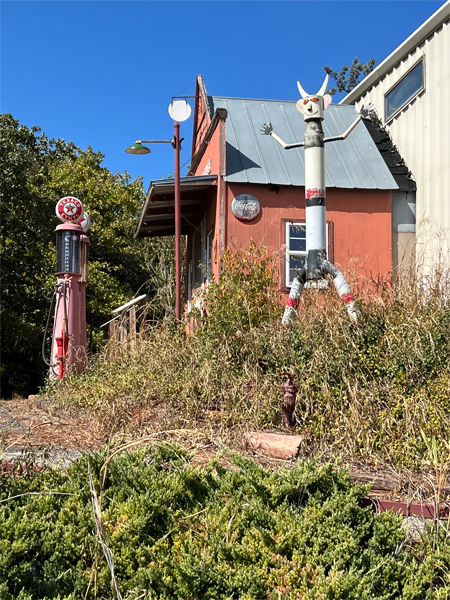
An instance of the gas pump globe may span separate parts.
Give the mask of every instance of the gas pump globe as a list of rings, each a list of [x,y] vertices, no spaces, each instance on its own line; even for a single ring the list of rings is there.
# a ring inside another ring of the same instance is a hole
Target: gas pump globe
[[[76,371],[81,372],[87,364],[86,305],[86,290],[88,251],[89,239],[85,234],[90,227],[90,219],[83,209],[82,203],[75,197],[64,197],[56,204],[56,215],[64,222],[56,227],[56,241],[57,257],[56,274],[58,278],[55,295],[56,302],[49,376],[53,378],[62,378],[65,373]]]

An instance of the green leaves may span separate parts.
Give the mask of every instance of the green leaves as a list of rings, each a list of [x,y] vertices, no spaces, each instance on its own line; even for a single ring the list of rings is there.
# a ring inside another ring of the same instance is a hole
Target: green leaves
[[[328,89],[326,93],[333,95],[340,92],[344,92],[348,93],[359,84],[360,78],[364,78],[373,70],[376,60],[372,58],[366,64],[359,62],[359,57],[357,57],[352,61],[351,65],[344,65],[339,73],[324,65],[325,72],[334,79],[337,85],[335,87]]]

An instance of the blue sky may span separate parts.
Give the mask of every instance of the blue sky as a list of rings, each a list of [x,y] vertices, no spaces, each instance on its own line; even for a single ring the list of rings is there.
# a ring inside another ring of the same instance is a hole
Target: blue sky
[[[443,4],[444,0],[274,1],[84,1],[3,1],[1,7],[1,111],[10,113],[24,125],[39,125],[49,137],[62,138],[84,148],[89,145],[105,154],[104,165],[113,171],[128,172],[134,177],[143,176],[146,188],[151,180],[167,176],[173,169],[173,151],[170,145],[155,145],[148,156],[129,156],[123,150],[137,139],[171,139],[174,124],[167,111],[172,96],[182,94],[194,95],[196,74],[203,75],[208,94],[239,97],[298,100],[296,81],[300,80],[305,89],[313,91],[323,83],[325,63],[337,71],[358,55],[363,63],[374,57],[378,64]],[[181,164],[190,162],[193,117],[180,126],[184,138]]]

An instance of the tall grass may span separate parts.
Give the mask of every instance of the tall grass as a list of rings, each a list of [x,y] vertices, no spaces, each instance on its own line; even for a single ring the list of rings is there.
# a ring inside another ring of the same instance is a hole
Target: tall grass
[[[108,349],[95,358],[90,369],[81,376],[66,379],[46,391],[65,407],[89,407],[111,431],[125,426],[131,406],[154,407],[154,427],[216,427],[239,439],[241,429],[281,429],[282,370],[297,372],[298,395],[296,412],[297,430],[305,436],[305,446],[312,450],[342,455],[359,460],[398,464],[418,469],[427,456],[426,439],[436,438],[439,451],[449,453],[445,442],[450,436],[450,307],[447,291],[439,276],[433,278],[425,291],[421,290],[413,273],[402,273],[394,280],[354,282],[359,288],[361,319],[357,326],[350,323],[345,308],[330,285],[326,291],[306,290],[300,305],[296,325],[288,331],[279,324],[281,311],[273,263],[263,249],[252,244],[248,251],[226,252],[220,281],[211,285],[203,315],[197,314],[198,328],[191,334],[167,321],[144,332],[135,347],[122,349],[113,363],[108,358]]]

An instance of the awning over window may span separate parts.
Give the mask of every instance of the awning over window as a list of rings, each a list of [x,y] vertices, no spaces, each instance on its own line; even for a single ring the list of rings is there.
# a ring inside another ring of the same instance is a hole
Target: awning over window
[[[175,235],[175,179],[156,180],[151,182],[140,218],[135,237],[158,237]],[[180,179],[181,213],[181,234],[186,236],[197,216],[203,209],[212,187],[216,185],[217,175],[186,177]]]

